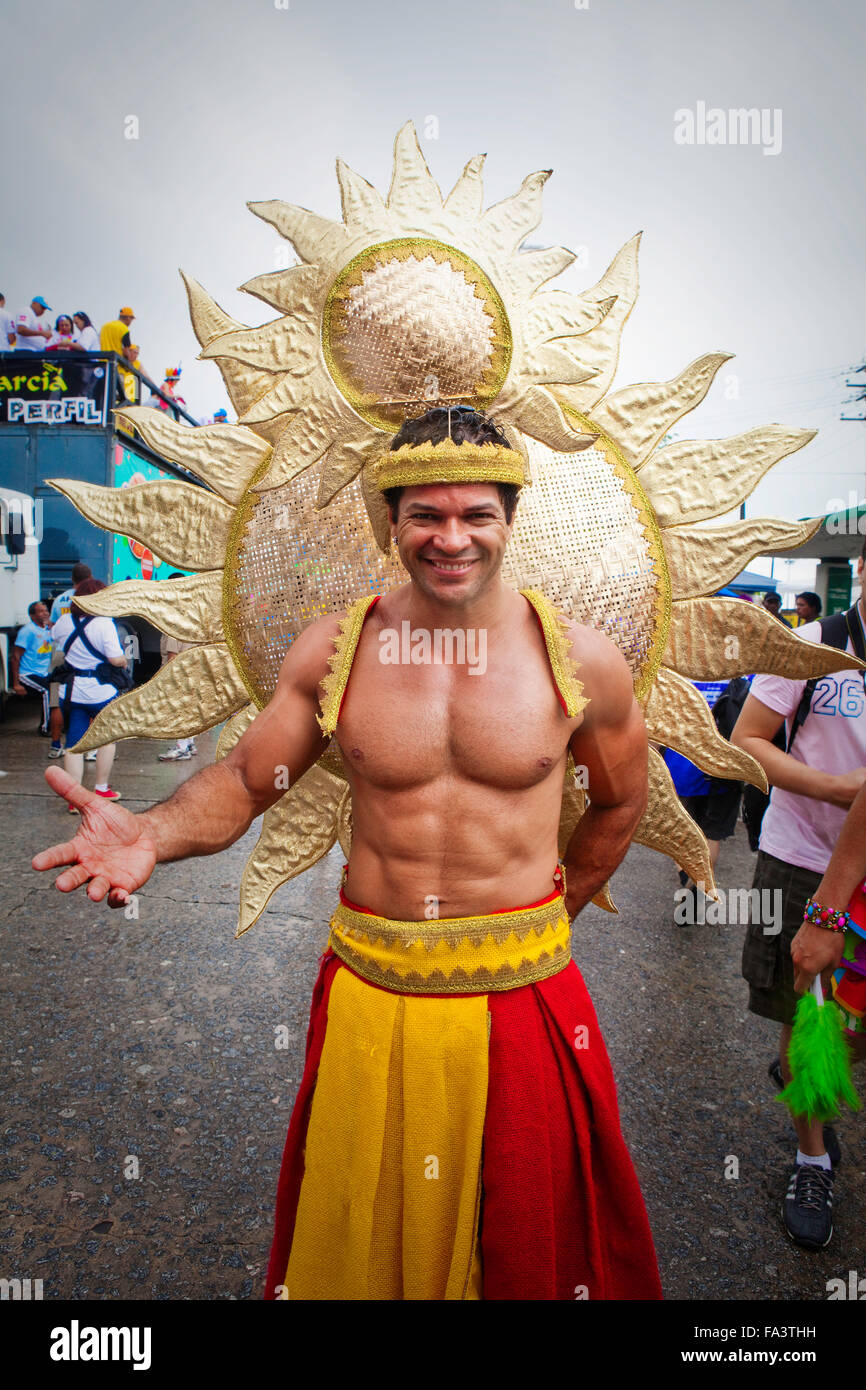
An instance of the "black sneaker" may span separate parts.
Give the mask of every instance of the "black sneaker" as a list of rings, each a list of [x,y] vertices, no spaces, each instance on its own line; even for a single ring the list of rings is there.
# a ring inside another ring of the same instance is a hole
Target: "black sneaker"
[[[835,1171],[841,1164],[841,1147],[835,1130],[829,1125],[824,1125],[823,1130],[823,1139],[826,1151]],[[780,1059],[776,1056],[768,1067],[768,1074],[780,1091],[784,1089],[785,1083],[782,1075]]]
[[[813,1164],[797,1164],[792,1172],[782,1210],[783,1221],[788,1234],[796,1243],[805,1248],[817,1250],[828,1246],[833,1233],[832,1212],[833,1172]]]

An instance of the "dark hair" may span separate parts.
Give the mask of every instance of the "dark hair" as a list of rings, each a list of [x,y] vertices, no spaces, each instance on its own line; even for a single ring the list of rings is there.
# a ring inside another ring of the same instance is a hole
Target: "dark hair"
[[[77,585],[74,591],[74,597],[87,596],[99,592],[108,586],[102,581],[94,578],[87,578]],[[71,613],[81,617],[93,616],[88,614],[83,610],[73,601],[70,607]]]
[[[504,434],[494,422],[480,412],[468,406],[434,407],[421,416],[404,422],[392,441],[390,448],[392,452],[404,445],[414,446],[424,443],[439,444],[449,437],[457,444],[467,443],[478,444],[495,443],[508,449],[512,447]],[[512,522],[520,489],[512,483],[496,483],[507,523]],[[394,487],[385,490],[383,494],[392,516],[396,518],[403,487]]]
[[[769,601],[774,601],[777,605],[781,606],[781,599],[779,594],[776,590],[765,592],[764,599],[765,604]]]
[[[861,557],[866,565],[866,536],[864,536],[864,540],[861,549]]]
[[[81,318],[84,322],[84,327],[92,327],[92,322],[89,316],[83,311],[75,311],[73,318]]]
[[[36,609],[44,604],[44,600],[38,599],[29,604],[28,609],[28,616],[31,617]]]
[[[819,595],[812,591],[805,591],[796,595],[796,599],[803,599],[820,614],[822,609],[822,601]]]
[[[55,322],[55,332],[59,331],[59,325],[61,321],[65,319],[69,322],[70,329],[74,329],[73,318],[68,314],[63,313],[59,314]]]
[[[77,562],[72,566],[71,577],[74,585],[79,585],[84,581],[92,577],[92,571],[90,566],[83,562]]]

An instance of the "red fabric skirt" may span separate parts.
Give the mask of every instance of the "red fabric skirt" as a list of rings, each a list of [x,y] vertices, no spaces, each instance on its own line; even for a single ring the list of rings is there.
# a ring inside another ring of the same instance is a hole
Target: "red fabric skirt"
[[[613,1074],[592,1004],[577,966],[572,961],[563,971],[538,983],[487,995],[491,1022],[487,1106],[484,1128],[480,1238],[484,1300],[660,1299],[662,1295],[652,1238],[637,1178],[621,1133]],[[286,1274],[303,1174],[306,1133],[327,1024],[328,996],[337,970],[348,968],[330,951],[324,956],[313,996],[305,1068],[291,1118],[278,1185],[274,1236],[264,1298],[275,1299]]]

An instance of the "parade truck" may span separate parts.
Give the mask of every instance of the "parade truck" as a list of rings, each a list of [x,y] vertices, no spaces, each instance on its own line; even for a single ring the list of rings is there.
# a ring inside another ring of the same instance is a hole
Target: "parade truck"
[[[145,398],[192,428],[198,423],[174,400],[141,373],[112,353],[43,353],[14,351],[0,354],[0,532],[0,631],[3,637],[3,656],[18,626],[26,620],[28,604],[39,597],[48,602],[69,586],[72,565],[81,560],[89,565],[95,578],[111,583],[130,578],[158,581],[178,572],[135,539],[104,531],[86,520],[50,483],[51,478],[67,478],[110,487],[123,487],[167,477],[180,477],[193,484],[199,481],[158,454],[114,415],[115,406],[140,403]],[[159,663],[159,635],[150,625],[137,618],[128,620],[138,635],[139,679],[151,675]],[[2,688],[6,687],[8,661],[4,659]]]

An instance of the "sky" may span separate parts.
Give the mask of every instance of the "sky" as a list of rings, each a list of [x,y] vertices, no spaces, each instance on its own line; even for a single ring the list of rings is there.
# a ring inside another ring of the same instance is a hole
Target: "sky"
[[[817,440],[772,470],[747,503],[747,515],[812,516],[865,496],[866,424],[839,418],[866,413],[845,384],[866,358],[862,88],[866,9],[858,0],[448,0],[172,0],[142,0],[132,9],[107,0],[5,0],[0,26],[6,80],[0,83],[0,117],[5,134],[0,286],[12,311],[42,293],[56,312],[85,309],[98,325],[130,303],[144,369],[160,380],[167,366],[182,362],[181,392],[197,419],[228,403],[215,364],[199,363],[178,267],[194,275],[231,315],[258,324],[273,314],[236,286],[283,263],[287,243],[246,209],[246,201],[282,198],[338,219],[337,154],[386,193],[395,131],[411,117],[434,176],[447,191],[470,156],[486,150],[485,197],[490,204],[513,192],[528,171],[553,168],[534,245],[567,245],[580,256],[556,284],[577,291],[595,284],[622,243],[642,229],[640,297],[625,328],[616,384],[668,379],[704,352],[733,352],[706,400],[675,432],[678,438],[729,436],[771,421],[820,430]],[[701,113],[746,107],[765,113],[760,143],[700,143]],[[803,561],[792,571],[795,585],[813,571]]]

